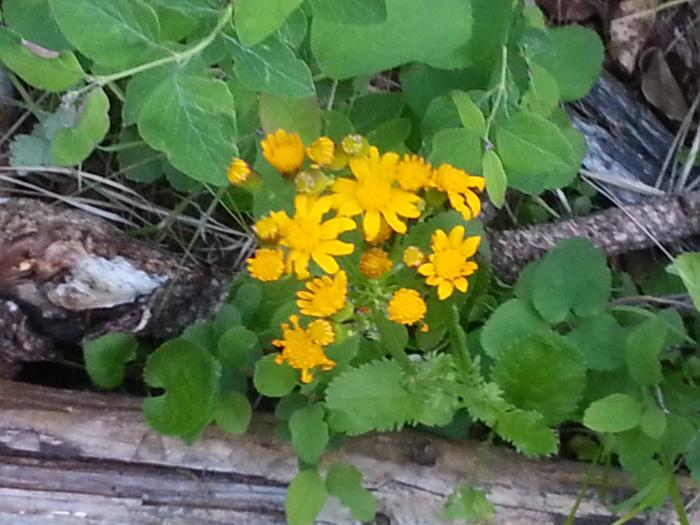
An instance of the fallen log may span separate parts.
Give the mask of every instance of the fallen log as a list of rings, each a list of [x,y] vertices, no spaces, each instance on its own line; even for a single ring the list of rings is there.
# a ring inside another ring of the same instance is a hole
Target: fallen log
[[[122,396],[60,390],[0,380],[0,522],[16,525],[50,524],[149,525],[155,523],[198,525],[231,524],[266,525],[283,524],[285,489],[297,471],[297,462],[291,447],[277,439],[273,420],[264,416],[258,417],[248,435],[234,437],[210,427],[192,447],[177,439],[159,436],[143,423],[139,400]],[[465,440],[449,441],[429,434],[405,431],[347,439],[339,450],[328,453],[325,464],[335,461],[349,462],[365,473],[364,484],[378,499],[377,524],[412,525],[441,523],[437,517],[451,491],[460,483],[473,483],[486,491],[497,512],[491,523],[502,525],[560,525],[574,506],[589,465],[559,460],[531,461],[506,449]],[[614,517],[597,498],[601,476],[595,475],[578,508],[576,523],[608,525]],[[335,525],[357,523],[336,501],[329,501],[316,523]],[[607,493],[617,500],[632,494],[623,474],[614,470],[607,475]],[[627,522],[638,525],[656,523],[667,525],[677,524],[671,510],[665,509]],[[689,500],[700,493],[690,480],[680,479],[684,497]],[[690,509],[690,523],[700,523],[700,508]]]

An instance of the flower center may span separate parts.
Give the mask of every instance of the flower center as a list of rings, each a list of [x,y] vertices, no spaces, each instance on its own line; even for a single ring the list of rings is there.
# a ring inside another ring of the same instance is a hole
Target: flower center
[[[359,185],[357,192],[356,197],[362,208],[367,211],[375,211],[388,206],[391,194],[391,184],[381,180],[367,181]]]
[[[450,249],[437,253],[433,261],[436,275],[451,280],[462,276],[462,270],[464,259],[458,250],[454,249]]]
[[[287,240],[290,248],[297,251],[309,253],[313,251],[318,244],[320,233],[320,225],[312,220],[295,219],[290,226],[287,236]]]

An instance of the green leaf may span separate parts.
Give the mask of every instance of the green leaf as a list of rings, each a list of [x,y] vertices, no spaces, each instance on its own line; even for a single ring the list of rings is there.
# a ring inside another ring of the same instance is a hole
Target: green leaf
[[[53,160],[60,166],[69,166],[78,164],[87,158],[96,146],[105,136],[110,127],[109,110],[109,99],[100,87],[92,90],[77,108],[76,122],[71,123],[70,127],[63,128],[56,133],[51,145],[51,152]]]
[[[137,141],[140,141],[140,137],[135,129],[131,128],[123,128],[120,137],[120,144],[132,144],[117,152],[117,157],[119,161],[120,172],[133,181],[147,183],[152,182],[163,176],[163,165],[164,155],[150,148],[145,143],[137,144],[133,144]]]
[[[663,380],[663,375],[659,355],[665,346],[668,330],[668,326],[665,320],[657,316],[645,321],[637,326],[630,332],[625,341],[626,361],[630,375],[635,382],[642,386],[655,386]]]
[[[10,166],[14,167],[27,166],[49,166],[53,164],[50,151],[50,143],[44,138],[36,135],[18,134],[12,138],[9,146],[10,150]]]
[[[521,110],[496,129],[496,141],[499,155],[508,173],[510,185],[531,193],[540,193],[546,189],[561,187],[571,182],[575,176],[579,167],[571,144],[557,126],[536,114]]]
[[[386,21],[387,17],[387,10],[385,0],[311,0],[314,18],[321,20],[325,20],[333,23],[349,25],[366,25],[380,23]]]
[[[500,357],[506,349],[518,341],[536,333],[549,330],[549,326],[539,316],[526,302],[518,299],[513,299],[502,304],[494,311],[486,322],[480,334],[481,344],[488,355],[495,359]]]
[[[311,31],[311,47],[322,72],[332,78],[346,78],[374,73],[407,63],[416,61],[442,67],[454,68],[466,65],[464,47],[469,40],[471,29],[471,3],[460,0],[416,0],[409,2],[402,0],[386,0],[387,14],[386,23],[354,25],[336,23],[322,18],[315,19]],[[434,30],[440,27],[440,37],[436,39]]]
[[[507,401],[522,409],[540,412],[544,417],[544,422],[550,426],[563,422],[574,413],[581,398],[585,384],[585,367],[578,352],[560,336],[554,333],[546,334],[539,333],[528,337],[515,343],[503,352],[493,368],[492,377],[502,390]]]
[[[668,268],[668,272],[680,276],[692,299],[696,309],[700,311],[700,253],[687,253],[677,256],[673,264]]]
[[[186,15],[198,18],[209,17],[214,17],[218,15],[222,4],[221,0],[150,0],[160,6],[178,11]]]
[[[291,392],[296,385],[298,380],[298,373],[286,363],[280,364],[275,363],[275,355],[267,355],[259,360],[256,364],[253,380],[256,389],[263,395],[270,397],[282,397]]]
[[[188,441],[193,440],[206,425],[212,420],[216,406],[216,393],[221,372],[221,367],[214,357],[207,351],[192,343],[181,339],[176,339],[165,343],[149,356],[144,371],[144,380],[147,385],[154,388],[164,388],[165,394],[145,399],[143,406],[145,418],[154,429],[163,434],[179,436]]]
[[[23,38],[50,50],[59,51],[67,51],[73,49],[60,30],[51,12],[49,0],[4,0],[2,10],[6,24]]]
[[[329,494],[338,498],[344,505],[350,509],[354,518],[363,522],[370,522],[375,518],[377,504],[374,495],[362,486],[362,473],[355,467],[349,464],[335,463],[328,468],[326,480],[326,486]]]
[[[611,274],[603,254],[591,241],[580,238],[571,238],[562,241],[539,262],[535,274],[535,284],[532,294],[532,302],[543,318],[553,323],[565,321],[571,312],[581,317],[591,316],[601,312],[607,303],[611,287]],[[575,267],[575,272],[571,271]]]
[[[686,459],[686,463],[691,472],[691,475],[696,482],[700,482],[700,429],[691,440],[688,447],[688,451]]]
[[[315,89],[309,68],[304,61],[299,59],[289,47],[275,38],[270,38],[259,44],[249,47],[243,47],[233,36],[223,35],[234,60],[234,70],[239,80],[250,90],[294,98],[308,97],[315,94]]]
[[[301,4],[303,0],[267,0],[263,2],[256,0],[237,0],[235,4],[234,23],[236,30],[242,44],[248,48],[264,40],[281,26],[285,21]]]
[[[393,355],[399,354],[404,352],[409,340],[408,332],[405,326],[392,321],[383,316],[380,316],[375,319],[376,326],[379,332],[379,339],[382,346],[387,352]]]
[[[484,155],[482,161],[482,174],[486,182],[486,189],[491,201],[497,208],[501,208],[505,202],[505,198],[508,182],[507,177],[500,158],[495,151],[489,150]]]
[[[138,117],[138,127],[142,137],[154,149],[164,152],[173,166],[199,182],[221,185],[227,184],[226,173],[231,160],[237,154],[235,145],[236,133],[233,98],[226,84],[219,80],[177,74],[166,78],[152,91]]]
[[[486,494],[483,490],[468,486],[459,486],[455,490],[448,498],[444,508],[441,514],[441,518],[445,520],[466,520],[469,522],[480,522],[486,520],[494,515],[496,511],[492,503],[488,501]]]
[[[442,130],[453,128],[458,128],[462,129],[462,122],[458,111],[452,99],[446,96],[436,96],[429,104],[421,121],[421,127],[422,141],[429,142],[432,137],[437,133]]]
[[[551,40],[551,47],[534,57],[535,61],[551,73],[558,83],[561,99],[565,101],[577,100],[587,94],[597,79],[603,64],[604,52],[603,44],[597,34],[591,29],[575,25],[570,25],[547,30]]]
[[[120,385],[124,379],[125,367],[127,363],[135,358],[138,342],[132,334],[120,333],[111,333],[87,342],[83,345],[83,354],[87,372],[94,383],[103,388],[114,388]]]
[[[262,290],[259,282],[252,280],[241,285],[236,292],[232,302],[239,312],[241,316],[242,321],[246,323],[251,320],[261,305],[262,299]]]
[[[328,444],[329,438],[328,426],[325,421],[325,412],[322,405],[316,404],[301,408],[293,412],[288,423],[291,434],[293,447],[298,457],[307,464],[317,464]]]
[[[637,427],[641,420],[642,411],[640,403],[634,398],[626,394],[616,393],[594,402],[587,408],[584,414],[583,423],[586,427],[598,432],[616,433],[625,431]]]
[[[289,525],[311,525],[322,509],[327,495],[326,486],[317,469],[307,469],[299,472],[289,486],[285,503],[286,518]]]
[[[558,105],[560,100],[559,88],[556,79],[544,68],[536,64],[532,64],[530,72],[531,80],[530,89],[524,94],[521,102],[524,109],[530,112],[538,114],[547,118]]]
[[[220,393],[217,399],[217,404],[215,409],[214,416],[217,425],[225,431],[232,434],[242,434],[246,432],[250,423],[252,415],[252,409],[247,397],[238,392],[228,392],[224,393]]]
[[[472,100],[469,94],[463,91],[457,90],[451,91],[451,97],[456,107],[462,124],[464,128],[479,136],[483,135],[486,129],[486,125],[484,116],[482,112]]]
[[[405,150],[404,142],[410,134],[411,130],[411,120],[407,118],[396,118],[382,124],[367,135],[367,140],[381,151],[400,151]]]
[[[153,9],[142,0],[121,0],[117,2],[113,0],[50,0],[51,10],[63,34],[80,52],[96,62],[103,71],[121,71],[162,57],[172,52],[158,43],[160,31],[157,15]]]
[[[279,97],[267,94],[260,94],[259,101],[260,118],[265,133],[271,133],[281,128],[291,132],[298,132],[304,143],[309,144],[319,136],[321,127],[320,108],[316,97],[293,99]]]
[[[640,425],[641,430],[648,436],[653,439],[658,439],[664,434],[666,427],[666,416],[663,410],[656,406],[649,406],[641,416]]]
[[[0,59],[7,67],[32,86],[51,92],[59,92],[67,90],[83,78],[85,74],[81,66],[73,53],[69,51],[64,51],[60,53],[50,52],[37,47],[29,42],[23,42],[20,37],[7,28],[0,28]]]
[[[558,441],[555,432],[544,424],[542,415],[535,412],[529,412],[521,410],[514,410],[499,415],[495,429],[499,436],[513,444],[520,453],[532,457],[552,454],[557,451]]]
[[[399,117],[402,113],[405,106],[405,102],[401,93],[397,92],[389,92],[387,93],[372,93],[356,98],[353,103],[348,116],[353,126],[358,133],[365,134],[371,131],[381,124],[392,119]]]
[[[403,375],[400,367],[396,361],[374,361],[355,369],[351,369],[337,377],[331,382],[326,391],[326,404],[331,413],[330,423],[334,430],[352,435],[358,435],[374,430],[391,430],[405,424],[420,413],[421,401],[402,385]]]
[[[223,366],[234,368],[242,368],[248,366],[251,356],[252,351],[257,347],[258,341],[257,335],[253,332],[242,326],[234,326],[224,333],[218,341],[218,357]]]
[[[437,166],[443,163],[449,163],[456,167],[461,168],[471,173],[477,173],[481,171],[482,146],[481,142],[481,138],[477,135],[463,128],[454,128],[441,130],[434,135],[433,140],[432,151],[429,158],[432,164]]]
[[[626,331],[617,321],[614,317],[606,313],[602,313],[593,317],[578,320],[575,329],[566,336],[581,352],[586,366],[591,369],[605,371],[619,369],[625,362],[625,346],[623,342],[626,336]]]

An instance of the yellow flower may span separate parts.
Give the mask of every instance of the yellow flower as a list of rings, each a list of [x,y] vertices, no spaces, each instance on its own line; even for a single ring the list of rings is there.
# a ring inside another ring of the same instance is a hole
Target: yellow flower
[[[279,229],[276,221],[274,217],[274,211],[273,213],[260,219],[254,224],[253,229],[260,239],[267,242],[276,242],[279,237]]]
[[[480,213],[481,207],[481,201],[473,190],[483,191],[485,184],[483,177],[472,176],[463,170],[454,167],[448,164],[443,164],[434,171],[431,185],[441,191],[447,193],[448,198],[452,207],[456,210],[461,213],[465,220],[469,220],[475,217]]]
[[[430,164],[426,163],[424,159],[416,155],[404,155],[403,160],[397,165],[397,179],[400,185],[404,190],[411,191],[416,191],[425,187],[429,184],[432,171]]]
[[[334,274],[340,269],[333,256],[351,254],[354,248],[353,244],[340,241],[337,238],[341,233],[355,229],[356,225],[353,220],[343,217],[337,217],[324,222],[323,217],[330,209],[332,204],[332,197],[327,196],[316,199],[307,195],[297,195],[295,199],[295,214],[293,218],[289,217],[286,212],[280,212],[274,215],[280,231],[280,239],[279,244],[289,248],[290,252],[287,257],[286,268],[288,273],[295,273],[299,279],[306,279],[309,275],[308,268],[309,260],[313,259],[325,273]]]
[[[299,325],[299,316],[293,315],[289,318],[291,326],[285,322],[281,324],[283,338],[273,340],[271,344],[283,350],[276,356],[275,361],[278,365],[286,362],[293,368],[301,370],[301,381],[308,384],[313,379],[311,369],[318,367],[325,371],[331,370],[335,366],[335,362],[328,358],[323,351],[322,344],[315,338],[323,335],[318,324],[313,330],[310,325],[306,330]]]
[[[376,279],[392,269],[392,263],[387,252],[379,248],[371,248],[361,255],[359,264],[361,273],[367,277]]]
[[[281,250],[275,249],[257,249],[253,258],[248,258],[247,262],[249,273],[255,278],[261,281],[268,282],[279,280],[284,272],[284,256]]]
[[[247,162],[239,158],[234,158],[229,166],[227,173],[227,177],[231,185],[240,186],[246,182],[251,173],[251,170]]]
[[[421,214],[416,205],[420,200],[418,196],[394,186],[398,157],[397,153],[388,153],[380,157],[377,147],[371,147],[369,157],[356,158],[350,159],[350,167],[356,180],[344,178],[337,180],[331,187],[339,214],[345,216],[354,216],[364,212],[363,227],[366,238],[372,239],[379,234],[382,216],[392,229],[399,233],[406,233],[407,225],[398,217],[416,218]]]
[[[407,325],[412,325],[422,320],[427,312],[427,307],[425,302],[416,290],[405,288],[401,288],[394,293],[388,305],[388,318],[397,323]]]
[[[347,274],[341,270],[332,278],[326,275],[320,278],[316,278],[306,283],[306,290],[297,292],[297,304],[302,314],[315,317],[329,317],[341,310],[345,306],[347,291]]]
[[[417,270],[421,275],[426,276],[426,283],[431,286],[436,286],[439,299],[444,300],[451,296],[455,288],[462,292],[467,292],[468,282],[466,278],[477,270],[478,266],[475,262],[467,260],[477,252],[481,237],[476,236],[464,239],[464,226],[456,226],[450,231],[449,236],[441,229],[435,231],[432,237],[432,253],[429,257],[429,262],[421,265]]]
[[[391,238],[393,231],[386,221],[382,217],[379,231],[376,236],[370,239],[365,236],[365,240],[369,243],[375,245],[381,244]]]
[[[409,246],[404,250],[402,258],[404,264],[408,267],[414,268],[418,268],[425,260],[425,255],[421,249],[415,246]]]
[[[357,134],[352,134],[344,137],[341,142],[342,151],[351,157],[358,157],[367,155],[370,150],[370,145],[367,139],[361,135]]]
[[[305,151],[300,136],[296,133],[289,133],[279,128],[275,133],[268,134],[261,144],[265,159],[276,169],[285,174],[290,174],[296,172],[301,166],[304,160]]]
[[[335,144],[330,138],[323,136],[315,140],[312,144],[306,151],[309,158],[314,162],[322,166],[332,165],[334,158]]]
[[[335,333],[332,325],[328,320],[322,319],[318,319],[313,321],[308,325],[307,330],[313,342],[320,345],[325,346],[332,344],[335,340]]]

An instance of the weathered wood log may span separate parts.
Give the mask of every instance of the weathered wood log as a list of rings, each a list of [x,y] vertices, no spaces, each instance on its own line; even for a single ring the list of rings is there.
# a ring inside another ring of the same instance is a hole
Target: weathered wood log
[[[193,447],[178,440],[157,435],[143,423],[139,400],[118,396],[50,389],[0,380],[0,522],[16,525],[51,524],[149,525],[155,523],[202,525],[241,523],[252,525],[283,524],[285,488],[297,471],[297,463],[290,446],[277,440],[273,420],[263,417],[256,419],[249,435],[233,436],[208,428]],[[407,431],[347,439],[339,450],[329,453],[324,464],[340,460],[357,466],[365,475],[364,483],[378,498],[377,524],[412,525],[442,523],[437,517],[446,498],[459,483],[473,483],[485,490],[498,511],[492,523],[500,525],[560,525],[572,509],[589,465],[555,460],[532,461],[505,449],[468,441],[449,441],[429,434]],[[577,511],[577,524],[609,524],[614,516],[597,500],[596,475],[592,489],[586,492]],[[356,523],[336,501],[328,502],[317,524]],[[608,493],[618,500],[632,493],[623,475],[613,470],[607,481]],[[628,523],[670,525],[676,523],[671,510],[665,509]],[[700,492],[689,480],[681,479],[682,492],[687,500]],[[690,509],[691,523],[700,523],[700,508]]]

